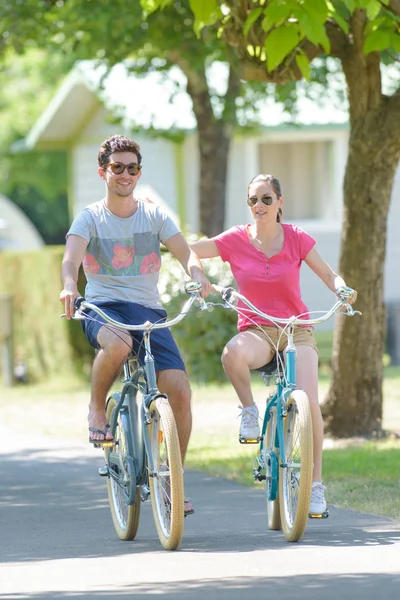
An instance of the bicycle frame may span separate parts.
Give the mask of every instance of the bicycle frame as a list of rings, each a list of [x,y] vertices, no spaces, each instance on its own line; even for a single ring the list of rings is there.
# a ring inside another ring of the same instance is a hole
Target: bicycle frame
[[[272,407],[276,407],[277,417],[274,446],[279,449],[280,462],[282,466],[286,466],[283,448],[283,419],[286,415],[286,401],[294,389],[296,389],[296,353],[294,349],[286,351],[285,366],[285,375],[278,378],[276,384],[276,391],[272,398],[267,401],[261,433],[260,446],[260,455],[263,455],[264,447],[264,443],[267,426],[270,419],[270,411]],[[288,339],[292,340],[292,336]],[[276,498],[269,498],[272,500]]]

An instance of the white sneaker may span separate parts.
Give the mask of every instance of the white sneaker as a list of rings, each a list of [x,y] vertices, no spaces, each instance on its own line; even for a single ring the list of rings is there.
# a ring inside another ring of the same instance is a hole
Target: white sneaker
[[[259,417],[259,413],[258,408],[255,404],[247,407],[238,406],[242,409],[241,418],[240,430],[239,435],[245,439],[250,440],[256,439],[260,436]]]
[[[314,515],[321,515],[327,510],[327,505],[324,492],[326,488],[321,482],[313,482],[312,485],[311,499],[310,500],[309,514]]]

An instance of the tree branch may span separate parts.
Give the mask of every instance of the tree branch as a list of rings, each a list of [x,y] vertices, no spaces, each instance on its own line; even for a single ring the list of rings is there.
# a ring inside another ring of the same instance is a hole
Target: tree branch
[[[400,16],[400,0],[390,0],[389,6],[388,6],[382,2],[381,3],[383,8],[390,11],[399,16]]]

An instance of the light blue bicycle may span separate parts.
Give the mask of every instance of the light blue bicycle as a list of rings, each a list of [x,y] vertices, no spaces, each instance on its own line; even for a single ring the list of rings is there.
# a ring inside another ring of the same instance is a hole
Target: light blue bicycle
[[[185,285],[185,291],[190,296],[177,316],[168,320],[154,323],[148,322],[137,325],[122,323],[111,318],[98,307],[80,298],[75,301],[76,311],[74,318],[87,318],[86,309],[94,311],[116,330],[143,332],[144,361],[142,365],[136,356],[131,355],[124,365],[123,389],[113,393],[107,400],[106,413],[113,439],[100,442],[105,452],[105,466],[99,469],[99,474],[107,478],[107,486],[111,515],[115,530],[121,540],[133,540],[136,536],[139,524],[141,501],[151,500],[154,520],[160,542],[166,550],[176,550],[180,545],[184,529],[184,480],[178,434],[173,413],[167,396],[158,390],[155,363],[151,348],[151,334],[153,330],[173,326],[182,320],[189,312],[193,304],[198,301],[202,309],[206,306],[200,295],[201,283],[191,282]]]
[[[282,335],[287,335],[288,344],[285,353],[277,352],[273,360],[259,370],[267,386],[274,380],[275,386],[272,393],[267,399],[260,438],[253,440],[239,440],[243,443],[259,443],[259,450],[253,471],[254,481],[266,481],[266,496],[269,528],[273,530],[282,529],[287,540],[293,542],[297,541],[303,536],[309,515],[313,468],[313,436],[311,415],[308,397],[304,391],[296,388],[296,352],[293,340],[294,328],[298,325],[312,325],[324,322],[338,312],[350,316],[362,313],[353,310],[348,301],[354,291],[349,288],[341,288],[338,292],[338,300],[329,311],[314,319],[300,319],[299,316],[288,319],[278,319],[260,311],[242,295],[232,288],[223,288],[214,285],[215,290],[221,294],[224,301],[224,307],[239,312],[246,313],[247,309],[279,327]],[[241,301],[242,307],[237,307],[237,301]],[[329,516],[327,512],[317,518]]]

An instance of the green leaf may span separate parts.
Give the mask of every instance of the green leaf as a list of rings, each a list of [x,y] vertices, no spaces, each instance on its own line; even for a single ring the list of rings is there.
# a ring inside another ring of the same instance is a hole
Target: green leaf
[[[190,0],[190,7],[194,14],[197,21],[200,21],[207,25],[214,24],[220,16],[221,12],[216,0]]]
[[[386,25],[387,23],[387,19],[384,19],[386,18],[382,16],[377,18],[372,21],[367,22],[367,23],[364,29],[364,37],[367,38],[371,33],[376,31],[379,30],[387,29]]]
[[[348,23],[339,13],[335,12],[336,13],[332,13],[332,17],[336,22],[345,34],[348,35],[349,33],[349,25]]]
[[[221,12],[216,0],[190,0],[190,7],[193,12],[195,17],[194,26],[194,30],[198,38],[202,29],[206,26],[215,24],[220,17],[221,16]]]
[[[367,7],[366,11],[368,19],[372,20],[376,18],[379,14],[381,10],[381,3],[377,0],[372,0]]]
[[[149,15],[159,9],[164,7],[165,0],[140,0],[140,4],[143,9],[147,15]]]
[[[316,18],[309,12],[304,10],[298,13],[299,22],[301,33],[314,44],[317,46],[321,45],[327,54],[330,50],[330,43],[325,31],[324,25]]]
[[[296,56],[296,62],[304,78],[308,81],[310,80],[311,72],[310,62],[309,61],[307,57],[303,54],[299,54],[297,55]]]
[[[265,47],[267,54],[267,65],[268,71],[273,71],[289,54],[298,44],[301,40],[297,25],[294,23],[289,23],[284,26],[269,33],[265,42]]]
[[[268,32],[274,27],[283,24],[287,20],[291,13],[293,8],[292,3],[288,2],[284,4],[269,4],[264,12],[264,18],[262,22],[262,27],[264,31]]]
[[[251,27],[263,12],[263,8],[259,7],[251,11],[248,16],[244,24],[243,29],[243,33],[245,37],[246,37]]]
[[[367,9],[369,5],[373,2],[375,2],[375,0],[356,0],[355,3],[357,8],[366,9]]]
[[[321,23],[325,22],[328,16],[329,9],[325,0],[307,0],[304,5],[304,9],[314,16],[315,16],[316,20],[320,21]]]
[[[355,0],[344,0],[340,3],[344,4],[351,14],[352,13],[353,13],[356,7],[356,3]]]
[[[387,30],[375,30],[368,35],[365,40],[363,50],[365,54],[367,54],[376,51],[381,51],[385,50],[391,46],[392,39],[391,32]]]
[[[400,34],[395,32],[393,32],[391,38],[392,38],[392,42],[391,44],[395,50],[395,51],[400,53]]]

